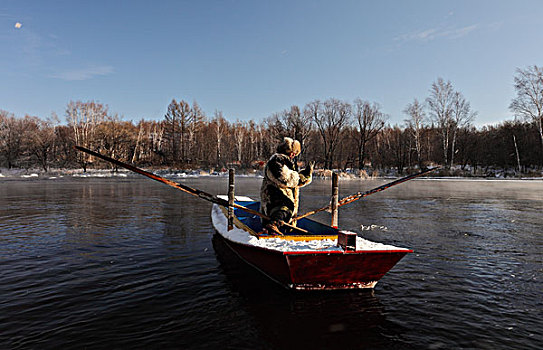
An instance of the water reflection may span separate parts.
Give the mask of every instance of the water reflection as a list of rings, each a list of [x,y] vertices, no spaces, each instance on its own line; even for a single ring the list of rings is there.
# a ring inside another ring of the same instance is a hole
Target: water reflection
[[[242,261],[225,243],[216,233],[213,237],[213,245],[222,272],[227,276],[229,289],[242,300],[243,307],[251,317],[260,337],[267,342],[262,347],[279,349],[302,348],[325,349],[338,348],[401,348],[403,344],[398,338],[398,333],[389,331],[400,328],[387,322],[385,309],[372,290],[351,291],[301,292],[287,290]],[[383,329],[387,329],[388,334],[383,334]]]

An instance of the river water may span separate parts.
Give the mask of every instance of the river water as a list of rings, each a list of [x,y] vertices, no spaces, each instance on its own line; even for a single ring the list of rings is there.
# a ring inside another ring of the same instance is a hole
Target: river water
[[[0,179],[0,349],[111,349],[115,348],[206,349],[328,349],[335,348],[358,349],[543,349],[543,180],[510,181],[413,180],[340,208],[340,227],[359,232],[364,238],[415,250],[396,265],[371,291],[289,292],[241,262],[215,239],[210,217],[211,204],[146,178],[66,178],[50,180],[36,179]],[[327,204],[330,192],[330,181],[318,180],[302,190],[301,213]],[[203,178],[180,179],[185,184],[216,194],[227,192],[227,178]],[[340,181],[340,197],[382,185],[386,180]],[[237,177],[237,193],[258,198],[260,179]],[[328,213],[319,213],[317,220],[330,221]]]

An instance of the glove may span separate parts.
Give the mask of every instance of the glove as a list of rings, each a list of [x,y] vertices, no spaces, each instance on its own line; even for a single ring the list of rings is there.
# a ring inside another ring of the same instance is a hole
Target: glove
[[[315,163],[313,160],[312,162],[310,162],[308,166],[301,171],[301,175],[302,174],[308,177],[313,173],[313,171]]]

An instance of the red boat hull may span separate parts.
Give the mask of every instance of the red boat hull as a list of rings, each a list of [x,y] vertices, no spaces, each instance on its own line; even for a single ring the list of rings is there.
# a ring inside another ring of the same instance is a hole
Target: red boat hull
[[[413,251],[409,250],[357,251],[330,251],[284,252],[240,243],[229,240],[219,234],[229,248],[246,262],[259,270],[275,281],[288,288],[302,290],[324,290],[373,288],[379,279],[386,273],[406,254]]]

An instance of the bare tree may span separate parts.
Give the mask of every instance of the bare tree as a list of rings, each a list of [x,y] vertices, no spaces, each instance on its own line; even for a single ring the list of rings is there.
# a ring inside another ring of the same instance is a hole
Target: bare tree
[[[284,120],[281,112],[274,113],[263,121],[264,123],[269,135],[271,143],[275,143],[283,138],[283,137],[290,136],[287,130],[286,126],[283,122]]]
[[[29,147],[29,151],[37,160],[43,170],[47,172],[48,170],[49,163],[54,156],[53,149],[55,145],[56,135],[56,129],[59,123],[57,115],[54,112],[51,117],[44,120],[37,117],[28,117],[28,124],[32,125],[32,132],[30,132],[28,136]]]
[[[148,162],[152,164],[160,163],[164,163],[165,159],[165,146],[164,131],[166,127],[166,123],[163,121],[151,121],[149,122],[143,122],[144,136],[142,141],[145,146],[143,148],[141,157],[143,157],[138,160]],[[159,160],[154,158],[159,158]]]
[[[455,95],[451,81],[444,82],[443,78],[438,78],[438,80],[432,84],[430,91],[430,95],[426,100],[429,106],[431,118],[437,125],[441,132],[444,163],[446,166],[448,163],[448,156],[452,122],[452,114],[454,95]]]
[[[518,171],[520,174],[522,170],[521,166],[520,157],[518,149],[518,147],[515,135],[513,133],[513,140],[515,148],[516,159],[517,161]]]
[[[132,158],[135,151],[135,145],[137,142],[137,135],[136,128],[132,122],[122,121],[120,117],[116,114],[105,117],[107,119],[98,125],[96,133],[97,142],[99,145],[100,149],[113,158],[127,160]],[[111,168],[116,171],[119,167],[111,165]]]
[[[178,102],[174,99],[168,106],[168,109],[165,118],[166,124],[165,137],[168,142],[170,159],[172,164],[182,163],[186,163],[188,151],[188,130],[192,113],[190,105],[187,102],[182,100]]]
[[[299,107],[294,105],[289,108],[281,112],[272,114],[265,122],[272,136],[273,141],[278,141],[285,137],[290,137],[296,139],[301,143],[302,151],[302,155],[305,156],[304,150],[304,146],[308,138],[312,128],[312,121],[311,116],[307,113],[302,113]]]
[[[0,110],[0,156],[2,156],[8,168],[14,168],[22,152],[24,144],[23,143],[24,139],[23,134],[25,129],[21,120],[16,118],[13,114]]]
[[[206,118],[204,113],[196,101],[194,101],[187,120],[187,149],[189,157],[194,161],[200,153],[201,142],[196,142],[196,140],[203,127],[204,122]]]
[[[463,96],[460,92],[455,92],[454,94],[451,115],[452,113],[452,122],[451,124],[452,132],[451,155],[450,164],[451,169],[454,164],[454,158],[456,151],[456,145],[458,130],[469,126],[476,116],[476,112],[472,111],[470,104]]]
[[[363,169],[367,150],[366,146],[384,127],[386,118],[385,114],[381,112],[380,107],[377,103],[370,104],[372,103],[357,98],[354,102],[354,118],[357,128],[357,135],[356,139],[358,152],[358,165],[359,169]]]
[[[259,159],[259,150],[260,144],[257,142],[258,138],[257,132],[258,133],[256,124],[254,120],[250,120],[247,125],[248,151],[248,158],[249,162],[252,161]]]
[[[403,173],[405,165],[408,151],[409,152],[408,140],[407,133],[398,126],[394,126],[385,128],[382,133],[383,135],[383,148],[381,157],[385,157],[385,163],[396,167],[399,174]]]
[[[233,134],[234,144],[236,152],[236,160],[241,163],[242,159],[243,147],[245,139],[245,137],[247,133],[247,128],[246,124],[238,120],[233,126]]]
[[[352,112],[351,105],[338,99],[330,98],[322,103],[318,100],[308,103],[304,109],[304,113],[314,122],[321,137],[324,147],[323,151],[324,161],[324,167],[328,169],[332,168],[335,155],[335,151],[340,140],[340,136],[343,129],[349,122]]]
[[[189,146],[187,136],[188,138],[188,131],[190,123],[192,111],[190,105],[186,101],[182,100],[178,103],[179,120],[180,126],[180,138],[181,142],[180,144],[181,148],[180,151],[181,161],[186,164],[188,151]]]
[[[144,133],[145,131],[144,127],[146,122],[142,119],[138,124],[138,136],[137,136],[133,154],[132,159],[132,163],[135,163],[137,160],[142,158],[144,150],[143,145],[142,147]]]
[[[214,135],[216,139],[216,149],[215,147],[216,155],[216,165],[218,166],[222,165],[223,160],[222,157],[222,153],[223,141],[228,129],[228,123],[223,116],[222,111],[215,111],[215,115],[211,122],[213,126]]]
[[[172,98],[172,100],[168,106],[167,111],[165,115],[165,131],[164,136],[166,140],[167,145],[166,150],[166,156],[170,164],[173,164],[178,161],[179,157],[179,145],[181,137],[180,117],[179,106],[176,100]]]
[[[417,156],[417,161],[419,168],[422,168],[422,134],[426,120],[426,116],[423,105],[416,99],[405,107],[404,113],[410,117],[404,121],[410,130],[415,143],[415,148]]]
[[[138,130],[136,134],[134,148],[132,158],[132,163],[138,163],[157,164],[164,160],[164,156],[162,147],[163,141],[164,125],[164,121],[147,121],[142,118],[135,127]],[[156,158],[160,156],[160,160]]]
[[[99,124],[105,120],[108,112],[108,106],[92,101],[85,102],[77,101],[76,102],[70,101],[67,106],[66,111],[66,118],[69,126],[73,128],[73,140],[75,144],[88,148],[93,148],[96,138],[95,140],[96,129]],[[85,171],[89,162],[92,159],[85,153],[79,151],[76,158]]]
[[[539,132],[542,150],[541,155],[541,165],[543,165],[543,69],[535,65],[524,69],[517,69],[517,73],[514,79],[514,84],[517,95],[512,101],[509,108],[514,112],[516,116],[529,120],[535,123]]]
[[[302,151],[304,150],[304,146],[309,136],[309,134],[312,128],[311,118],[306,114],[301,112],[299,106],[294,105],[288,110],[283,112],[286,128],[290,133],[293,137],[301,143]]]

